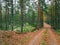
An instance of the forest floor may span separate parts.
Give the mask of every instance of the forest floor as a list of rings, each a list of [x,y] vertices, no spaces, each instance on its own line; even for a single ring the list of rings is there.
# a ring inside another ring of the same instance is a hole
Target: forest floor
[[[56,35],[58,34],[52,29],[51,30],[51,26],[45,23],[44,22],[44,26],[43,29],[37,30],[33,32],[26,33],[20,34],[15,33],[17,32],[11,31],[0,31],[0,45],[60,45],[60,35]]]

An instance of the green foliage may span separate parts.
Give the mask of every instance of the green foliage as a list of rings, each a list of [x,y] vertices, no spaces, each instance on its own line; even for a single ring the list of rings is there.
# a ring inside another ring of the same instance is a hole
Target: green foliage
[[[23,32],[24,33],[31,32],[35,27],[32,26],[28,24],[29,25],[25,25],[23,29],[24,29]],[[18,34],[22,33],[21,32],[21,29],[20,31],[21,27],[18,27],[13,30]]]
[[[60,35],[60,29],[55,30],[57,33],[58,34]]]
[[[29,23],[25,23],[27,24],[24,24],[23,32],[30,32],[36,27],[31,26]],[[18,27],[13,30],[16,31],[16,33],[19,33],[17,34],[21,33],[21,27]]]
[[[33,28],[34,30],[34,27],[30,25],[27,23],[26,23],[24,27],[24,32],[31,32],[32,30]]]

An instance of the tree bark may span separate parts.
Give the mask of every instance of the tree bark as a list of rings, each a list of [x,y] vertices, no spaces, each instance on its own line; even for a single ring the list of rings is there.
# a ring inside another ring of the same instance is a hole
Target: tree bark
[[[6,9],[5,20],[6,26],[5,30],[8,30],[9,26],[9,22],[8,24],[9,20],[9,10],[7,0],[6,2]]]
[[[24,14],[23,15],[24,11],[23,12],[24,7],[23,0],[21,0],[21,32],[23,32],[23,28],[24,24],[23,22]]]
[[[11,0],[11,13],[12,17],[11,22],[12,32],[13,30],[13,20],[14,22],[13,17],[13,0]]]
[[[40,0],[38,0],[38,24],[39,28],[42,28],[43,26],[43,17],[42,10],[40,2]]]

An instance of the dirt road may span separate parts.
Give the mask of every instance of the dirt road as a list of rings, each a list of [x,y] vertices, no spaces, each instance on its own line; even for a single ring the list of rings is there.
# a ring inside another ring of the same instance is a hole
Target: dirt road
[[[60,45],[60,38],[57,34],[52,28],[51,30],[51,26],[48,24],[44,23],[44,27],[42,29],[34,31],[35,32],[31,32],[20,34],[15,33],[17,32],[11,31],[13,32],[9,31],[11,32],[5,31],[0,31],[0,45]]]
[[[37,35],[36,34],[33,38],[32,37],[30,41],[29,39],[29,43],[28,41],[27,45],[60,45],[60,43],[58,41],[58,36],[53,30],[52,28],[51,30],[51,26],[45,23],[44,22],[44,27],[41,32],[40,30]]]

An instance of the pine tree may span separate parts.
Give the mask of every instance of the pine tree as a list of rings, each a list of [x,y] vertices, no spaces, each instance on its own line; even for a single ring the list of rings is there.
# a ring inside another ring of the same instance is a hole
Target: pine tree
[[[41,0],[38,0],[38,22],[39,28],[42,28],[43,26],[43,16],[42,12],[41,3],[40,4]]]
[[[5,0],[6,9],[5,16],[5,23],[6,25],[5,30],[8,30],[9,26],[9,22],[8,24],[9,20],[9,8],[8,7],[9,1]]]
[[[23,12],[24,14],[23,8],[24,10],[24,2],[23,1],[25,0],[20,0],[20,4],[21,10],[21,32],[23,32],[23,28],[24,22],[23,24],[24,19],[23,21],[24,16]]]
[[[12,19],[11,17],[11,22],[12,32],[13,30],[13,20],[14,22],[13,15],[14,17],[13,10],[13,0],[11,0],[11,15]]]
[[[1,0],[0,1],[0,28],[2,31],[2,9],[1,4]]]

